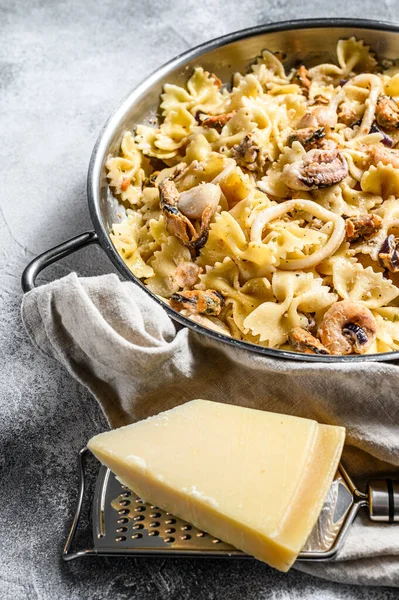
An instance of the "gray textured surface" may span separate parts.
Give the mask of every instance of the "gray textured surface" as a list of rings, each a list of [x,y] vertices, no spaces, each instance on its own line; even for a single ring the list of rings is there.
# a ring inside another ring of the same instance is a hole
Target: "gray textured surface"
[[[94,400],[58,364],[35,351],[20,324],[19,309],[21,296],[19,281],[22,268],[33,255],[91,226],[85,201],[85,178],[90,152],[101,125],[118,100],[153,69],[171,57],[200,42],[236,29],[285,18],[328,16],[365,17],[399,21],[399,4],[393,0],[380,2],[336,0],[330,7],[323,1],[242,0],[218,2],[149,1],[58,2],[38,0],[13,3],[0,0],[0,112],[2,188],[0,222],[0,473],[0,597],[4,599],[62,598],[165,599],[283,599],[288,598],[389,600],[397,597],[397,590],[353,588],[318,580],[293,570],[286,576],[257,563],[183,561],[94,559],[64,565],[59,557],[76,498],[75,455],[91,435],[105,428],[105,421]],[[110,263],[97,248],[86,250],[49,269],[44,278],[52,279],[74,270],[84,276],[112,271]]]

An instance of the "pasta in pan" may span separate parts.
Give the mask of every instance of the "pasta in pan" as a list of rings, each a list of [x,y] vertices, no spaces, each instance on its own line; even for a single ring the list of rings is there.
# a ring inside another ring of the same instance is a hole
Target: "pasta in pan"
[[[390,60],[378,63],[372,51],[362,42],[353,38],[337,42],[337,64],[302,65],[286,72],[281,54],[264,51],[247,74],[235,74],[230,87],[200,67],[195,68],[185,87],[166,83],[161,99],[162,122],[157,126],[140,125],[124,134],[119,156],[109,156],[106,164],[110,188],[127,209],[123,222],[113,224],[111,236],[115,247],[133,274],[144,281],[147,287],[181,314],[215,331],[256,344],[314,354],[361,354],[393,351],[399,349],[399,65]]]

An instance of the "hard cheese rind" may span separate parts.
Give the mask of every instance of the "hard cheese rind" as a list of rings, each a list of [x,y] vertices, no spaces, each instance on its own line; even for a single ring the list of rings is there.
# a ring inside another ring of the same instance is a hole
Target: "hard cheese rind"
[[[318,424],[312,420],[200,400],[195,400],[132,425],[98,435],[91,439],[88,446],[101,462],[111,469],[121,481],[144,499],[185,520],[219,538],[283,571],[288,570],[304,545],[319,515],[339,463],[345,436],[344,428]]]

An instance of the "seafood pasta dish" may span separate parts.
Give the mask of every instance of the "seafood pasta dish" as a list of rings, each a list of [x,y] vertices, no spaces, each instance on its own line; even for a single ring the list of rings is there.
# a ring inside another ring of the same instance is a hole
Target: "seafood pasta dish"
[[[300,64],[286,70],[284,55],[264,50],[245,74],[236,73],[232,81],[222,82],[216,75],[196,66],[184,87],[166,83],[160,99],[161,123],[139,124],[123,135],[119,156],[109,156],[106,164],[110,187],[126,209],[119,222],[113,224],[111,238],[124,263],[151,291],[184,316],[222,334],[267,347],[316,354],[339,355],[387,352],[399,349],[399,62],[379,60],[364,42],[354,38],[338,41],[336,64]]]

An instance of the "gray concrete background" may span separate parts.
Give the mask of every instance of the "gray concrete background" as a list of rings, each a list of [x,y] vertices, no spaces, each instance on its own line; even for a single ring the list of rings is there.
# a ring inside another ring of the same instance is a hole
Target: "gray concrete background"
[[[227,32],[267,22],[291,18],[330,16],[360,17],[399,21],[399,4],[393,0],[344,1],[294,0],[155,1],[133,0],[55,2],[50,0],[11,2],[0,0],[0,163],[1,167],[0,260],[0,599],[121,599],[282,600],[287,598],[388,600],[398,597],[398,591],[379,588],[356,588],[316,579],[293,570],[285,576],[260,563],[188,560],[184,561],[94,559],[63,564],[60,555],[76,499],[77,475],[75,471],[76,454],[90,436],[107,426],[95,400],[55,362],[39,354],[31,344],[19,320],[21,269],[34,255],[91,226],[85,199],[85,179],[90,153],[100,127],[119,99],[160,64],[194,45]],[[112,271],[112,266],[98,248],[90,248],[48,269],[43,282],[76,270],[80,275],[94,275]]]

